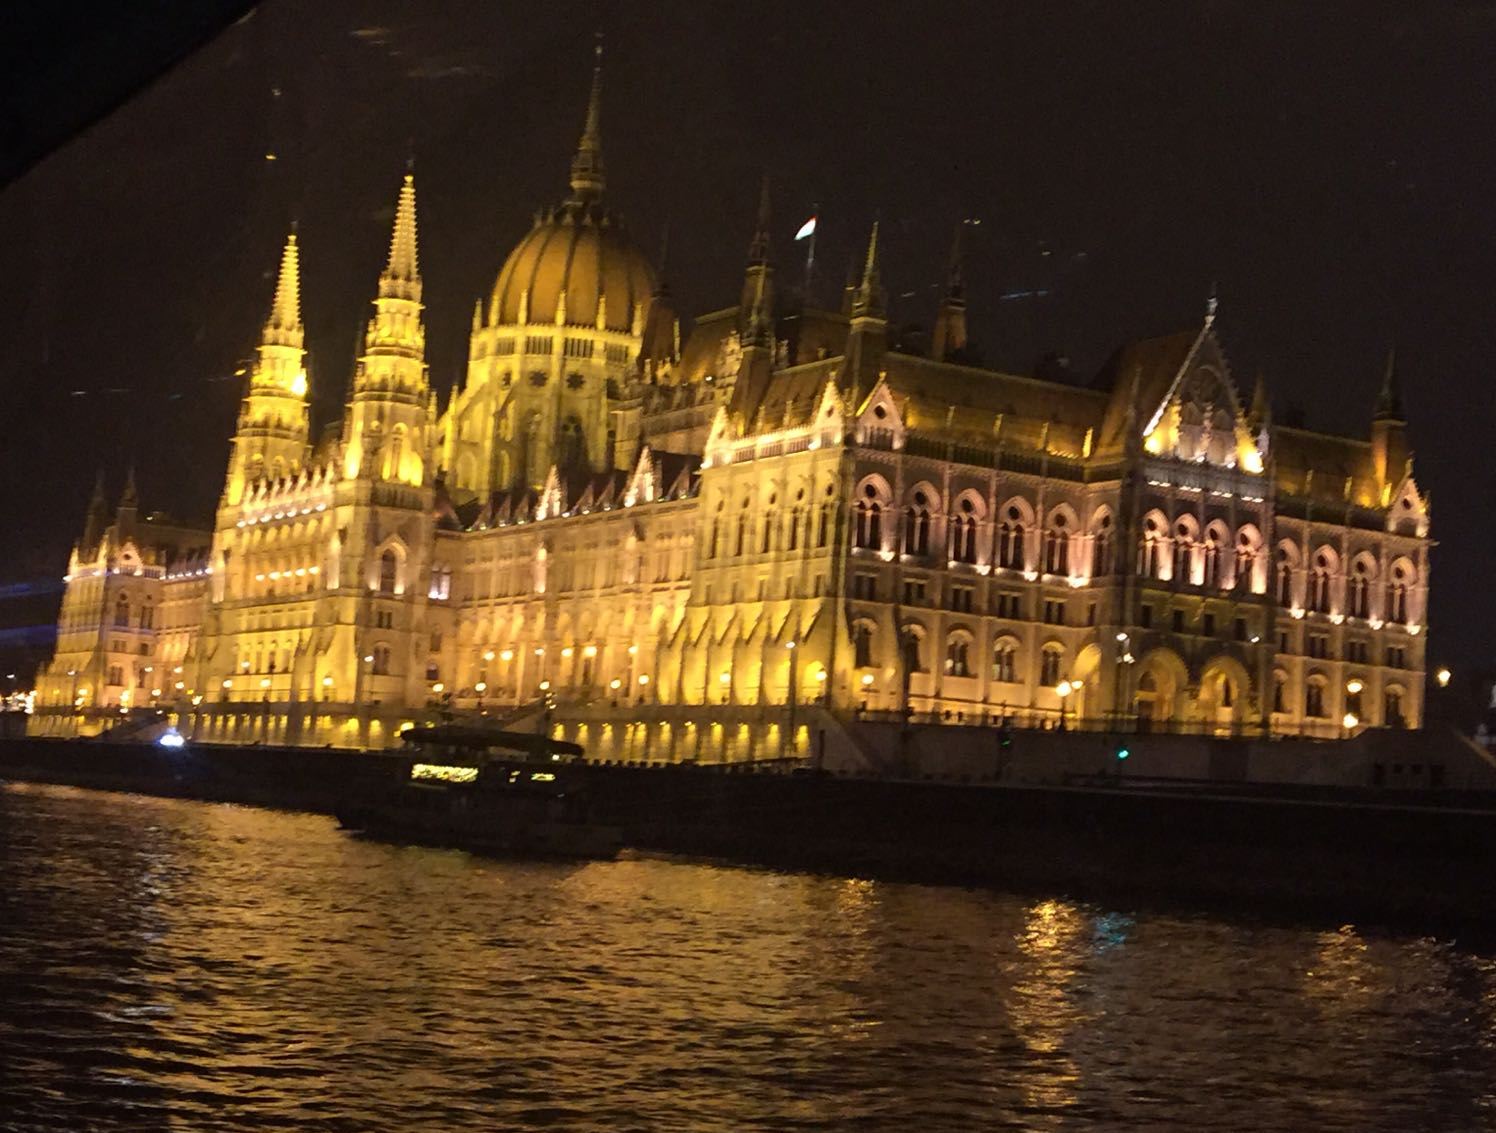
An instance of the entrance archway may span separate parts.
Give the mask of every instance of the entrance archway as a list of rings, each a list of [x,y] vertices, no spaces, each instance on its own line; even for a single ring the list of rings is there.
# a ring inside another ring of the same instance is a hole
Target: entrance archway
[[[1181,658],[1169,649],[1157,648],[1144,655],[1139,662],[1132,707],[1137,719],[1139,730],[1164,730],[1179,720],[1179,703],[1181,691],[1188,685],[1188,671]]]
[[[1247,718],[1247,710],[1251,689],[1250,677],[1242,664],[1230,655],[1222,655],[1211,659],[1203,670],[1196,701],[1199,717],[1206,729],[1218,734],[1232,734]]]

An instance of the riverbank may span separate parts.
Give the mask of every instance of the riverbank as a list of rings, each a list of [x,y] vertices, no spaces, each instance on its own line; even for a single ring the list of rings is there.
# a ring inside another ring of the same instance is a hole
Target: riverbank
[[[1096,779],[1068,786],[955,783],[719,770],[685,765],[647,767],[588,765],[582,768],[602,821],[620,824],[631,848],[792,869],[1055,892],[1116,903],[1166,900],[1191,907],[1245,909],[1333,924],[1346,921],[1403,926],[1454,935],[1496,935],[1496,900],[1485,874],[1496,853],[1496,793],[1469,791],[1402,791]],[[408,764],[398,755],[319,749],[193,746],[185,749],[78,741],[19,740],[0,743],[0,778],[330,813],[343,801],[400,780]]]

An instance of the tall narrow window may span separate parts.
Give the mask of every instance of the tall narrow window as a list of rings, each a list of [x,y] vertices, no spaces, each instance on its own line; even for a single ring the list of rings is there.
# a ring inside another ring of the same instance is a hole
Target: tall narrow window
[[[924,556],[928,554],[931,522],[931,513],[927,496],[923,491],[916,491],[905,515],[904,553],[913,556]]]
[[[1326,613],[1330,612],[1331,571],[1332,565],[1327,555],[1322,551],[1316,554],[1308,582],[1307,607],[1311,612]]]
[[[854,667],[859,668],[867,668],[872,666],[872,628],[864,623],[859,623],[853,627]]]
[[[129,627],[130,608],[128,599],[126,595],[122,594],[116,598],[114,617],[114,626],[120,628],[125,628]]]
[[[1054,515],[1045,538],[1045,569],[1048,574],[1065,575],[1069,573],[1069,548],[1070,538],[1064,515]]]
[[[1022,513],[1016,506],[1009,506],[999,527],[998,556],[999,566],[1008,569],[1024,569],[1024,551],[1025,527],[1022,521]]]
[[[974,505],[970,499],[962,499],[952,523],[952,541],[951,558],[957,562],[971,564],[977,562],[977,522]]]
[[[993,662],[993,680],[998,682],[1011,683],[1017,681],[1017,647],[1012,641],[1001,641],[995,646]]]
[[[382,555],[380,561],[379,582],[378,591],[383,594],[394,594],[396,590],[398,571],[398,557],[393,550],[386,550]]]

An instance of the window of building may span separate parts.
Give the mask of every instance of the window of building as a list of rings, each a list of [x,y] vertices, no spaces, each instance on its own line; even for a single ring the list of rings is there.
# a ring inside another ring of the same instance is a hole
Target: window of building
[[[1138,570],[1140,576],[1150,578],[1162,578],[1165,564],[1165,557],[1163,553],[1163,534],[1158,520],[1151,517],[1145,521],[1144,535],[1140,547]]]
[[[1093,602],[1087,605],[1086,610],[1086,620],[1085,624],[1089,627],[1093,627],[1096,625],[1097,613],[1097,604]]]
[[[997,617],[1015,620],[1021,618],[1021,595],[1013,592],[999,592],[995,597]]]
[[[1370,617],[1371,575],[1371,566],[1365,559],[1359,559],[1353,563],[1350,577],[1347,584],[1347,611],[1350,616],[1365,619]]]
[[[918,633],[911,630],[906,629],[901,640],[901,648],[902,662],[907,673],[918,673],[924,671],[922,658],[921,639]]]
[[[123,687],[124,683],[123,668],[119,665],[109,665],[107,673],[107,684],[111,686]]]
[[[122,594],[116,598],[114,616],[114,627],[119,628],[129,628],[129,623],[130,608],[128,598]]]
[[[1281,547],[1276,551],[1274,569],[1274,592],[1275,600],[1280,607],[1289,608],[1292,602],[1292,560],[1287,548]]]
[[[871,626],[865,623],[859,623],[853,626],[852,634],[854,653],[854,667],[861,668],[867,668],[872,666],[872,652],[873,630]]]
[[[927,582],[922,579],[904,579],[903,584],[903,603],[909,605],[922,605],[926,603],[927,589]]]
[[[1239,617],[1235,617],[1233,624],[1233,635],[1236,641],[1247,641],[1249,636],[1246,619]]]
[[[1184,633],[1186,628],[1185,619],[1185,610],[1177,608],[1172,611],[1172,629],[1174,633]]]
[[[1096,523],[1093,551],[1093,574],[1097,576],[1106,576],[1112,574],[1114,567],[1113,544],[1113,522],[1110,514],[1103,514]]]
[[[137,651],[140,656],[149,656],[151,652],[151,645],[147,642],[140,642],[137,647]]]
[[[155,620],[155,611],[153,606],[148,601],[141,606],[140,619],[139,624],[141,629],[153,629]]]
[[[1045,599],[1043,610],[1043,620],[1046,624],[1061,625],[1065,624],[1065,608],[1066,604],[1063,600],[1053,599]]]
[[[1285,654],[1290,653],[1290,632],[1287,630],[1279,630],[1277,635],[1278,641],[1278,652]]]
[[[373,658],[371,672],[375,675],[386,675],[390,674],[392,651],[388,645],[376,645],[372,651]]]
[[[1275,713],[1283,713],[1287,711],[1286,702],[1287,676],[1282,673],[1276,673],[1274,677],[1272,696],[1272,706],[1271,711]]]
[[[1366,641],[1356,640],[1348,640],[1345,645],[1345,659],[1351,662],[1364,664],[1369,662],[1370,652],[1369,645]]]
[[[381,628],[386,629],[393,628],[393,611],[387,610],[380,610],[376,612],[376,628]]]
[[[904,554],[914,556],[923,556],[928,555],[931,523],[931,511],[928,497],[922,489],[914,493],[912,501],[905,514]]]
[[[1327,715],[1325,707],[1324,688],[1322,681],[1312,678],[1306,685],[1305,692],[1305,715],[1312,718],[1322,718]]]
[[[387,550],[381,555],[378,588],[381,594],[395,594],[398,571],[398,558],[394,550]]]
[[[1408,571],[1401,563],[1393,565],[1387,591],[1387,620],[1401,623],[1408,622]]]
[[[1063,657],[1062,649],[1056,645],[1046,645],[1042,653],[1040,676],[1040,684],[1047,687],[1057,686],[1061,678],[1061,672]]]
[[[1306,607],[1310,612],[1323,613],[1330,612],[1332,564],[1327,553],[1322,550],[1316,553],[1308,582]]]
[[[853,576],[852,584],[853,597],[860,600],[873,601],[877,599],[877,575],[869,573],[858,573]]]
[[[1176,527],[1173,568],[1173,579],[1179,584],[1193,584],[1192,567],[1194,556],[1194,542],[1191,526],[1181,521]]]
[[[997,682],[1012,683],[1017,682],[1017,645],[1010,640],[998,641],[994,649],[992,679]]]
[[[427,661],[426,670],[426,680],[430,682],[435,682],[440,680],[440,668],[439,663],[435,658]]]
[[[1070,534],[1068,530],[1066,517],[1062,514],[1056,514],[1051,518],[1049,530],[1045,533],[1045,572],[1056,575],[1067,575],[1069,571],[1069,558]]]
[[[1140,624],[1143,629],[1151,629],[1153,624],[1153,615],[1154,611],[1151,605],[1145,604],[1140,607],[1139,614],[1139,620]]]
[[[432,567],[431,583],[428,596],[434,600],[445,600],[449,598],[451,593],[452,571],[451,567],[444,564],[437,564]]]
[[[975,587],[968,585],[953,585],[949,587],[948,600],[949,608],[953,611],[970,613],[974,610]]]
[[[952,522],[952,540],[951,557],[955,562],[971,564],[977,562],[977,521],[974,503],[968,498],[963,498],[958,505],[957,512]]]
[[[969,655],[970,641],[963,635],[953,635],[948,639],[945,667],[946,674],[955,677],[970,677]]]
[[[1201,631],[1204,636],[1214,636],[1216,628],[1216,621],[1214,613],[1206,612],[1202,616],[1202,626]]]
[[[1406,727],[1406,720],[1403,711],[1401,690],[1396,688],[1387,688],[1384,693],[1383,724],[1388,727]]]
[[[1207,587],[1217,588],[1221,586],[1223,579],[1221,570],[1222,564],[1222,549],[1218,533],[1213,530],[1207,531],[1202,550],[1203,571],[1202,584]]]
[[[1327,634],[1309,633],[1307,637],[1307,643],[1306,654],[1312,658],[1325,659],[1329,658],[1329,638]]]
[[[1388,646],[1386,650],[1386,665],[1391,668],[1406,669],[1405,650],[1404,646]]]
[[[873,485],[869,484],[864,487],[864,497],[857,502],[855,516],[855,547],[874,551],[882,548],[882,508],[878,498],[878,493]]]
[[[1022,519],[1023,514],[1017,506],[1009,506],[999,527],[998,540],[998,565],[1003,568],[1024,569],[1024,551],[1025,529]]]

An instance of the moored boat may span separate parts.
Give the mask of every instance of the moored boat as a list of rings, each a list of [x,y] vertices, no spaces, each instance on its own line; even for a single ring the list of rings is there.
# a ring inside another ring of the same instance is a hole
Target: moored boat
[[[380,839],[462,848],[483,853],[590,859],[615,857],[622,846],[622,829],[593,820],[588,787],[578,768],[584,750],[578,745],[531,734],[450,725],[407,730],[404,737],[409,753],[401,781],[386,790],[368,794],[336,810],[343,828]]]

